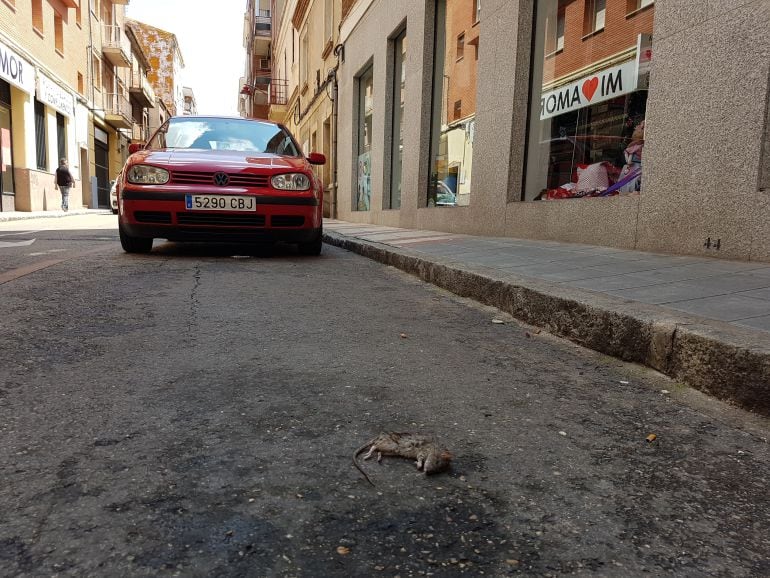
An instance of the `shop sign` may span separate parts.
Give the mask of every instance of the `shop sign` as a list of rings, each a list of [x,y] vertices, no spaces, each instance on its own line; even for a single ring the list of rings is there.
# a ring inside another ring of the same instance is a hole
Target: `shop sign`
[[[55,82],[44,74],[38,71],[37,88],[37,99],[63,114],[70,117],[74,117],[74,102],[73,95],[61,87]]]
[[[633,91],[637,88],[637,60],[629,60],[623,63],[603,70],[545,93],[541,96],[540,119],[542,120],[615,98]]]
[[[0,43],[0,77],[13,85],[30,94],[34,93],[35,82],[34,69],[33,65],[21,57],[2,43]]]

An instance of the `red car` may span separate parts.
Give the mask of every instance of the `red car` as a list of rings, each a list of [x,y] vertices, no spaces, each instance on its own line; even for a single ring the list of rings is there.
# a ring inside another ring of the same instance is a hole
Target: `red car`
[[[325,164],[325,156],[314,152],[305,157],[295,139],[282,125],[262,120],[220,117],[184,116],[170,118],[145,145],[131,145],[129,156],[117,182],[120,242],[124,250],[130,253],[146,253],[151,251],[154,237],[176,241],[265,242],[281,241],[296,243],[302,255],[319,255],[322,247],[322,183],[314,174],[311,164]]]

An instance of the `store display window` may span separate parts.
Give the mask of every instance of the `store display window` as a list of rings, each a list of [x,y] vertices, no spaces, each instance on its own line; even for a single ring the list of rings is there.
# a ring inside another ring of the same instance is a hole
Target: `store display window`
[[[476,0],[436,0],[434,31],[434,53],[431,108],[430,179],[423,206],[432,207],[469,206],[473,174],[473,152],[476,129],[476,106],[479,39],[480,29],[478,22],[480,6]]]
[[[651,59],[654,3],[621,0],[536,0],[535,33],[530,96],[529,131],[525,169],[524,200],[553,200],[641,193],[643,187],[643,171],[647,94]]]

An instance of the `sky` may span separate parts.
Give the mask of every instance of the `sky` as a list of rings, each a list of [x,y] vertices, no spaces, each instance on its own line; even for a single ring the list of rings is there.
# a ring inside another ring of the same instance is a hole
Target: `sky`
[[[127,17],[167,31],[176,35],[185,65],[182,74],[182,84],[193,89],[199,114],[238,116],[238,85],[240,77],[244,75],[245,51],[243,44],[243,19],[247,4],[246,0],[217,0],[213,2],[202,0],[131,0],[126,7]]]

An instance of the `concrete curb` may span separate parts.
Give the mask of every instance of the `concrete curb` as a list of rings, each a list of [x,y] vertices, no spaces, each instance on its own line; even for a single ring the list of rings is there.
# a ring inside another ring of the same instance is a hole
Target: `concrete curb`
[[[32,219],[45,218],[60,218],[72,216],[95,214],[112,214],[111,209],[74,209],[66,212],[62,211],[47,211],[27,212],[17,211],[5,213],[0,212],[0,222],[7,222]]]
[[[620,359],[645,365],[712,396],[766,416],[770,416],[770,341],[760,332],[740,329],[728,324],[666,310],[633,301],[625,301],[589,291],[565,291],[564,287],[536,280],[505,274],[493,269],[465,264],[439,257],[426,258],[422,254],[326,231],[324,242],[397,268],[454,293],[503,310],[518,319],[583,346]]]

